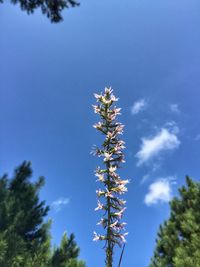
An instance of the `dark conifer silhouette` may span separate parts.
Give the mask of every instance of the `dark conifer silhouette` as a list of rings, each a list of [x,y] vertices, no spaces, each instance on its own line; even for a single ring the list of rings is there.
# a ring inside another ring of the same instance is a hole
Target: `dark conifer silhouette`
[[[75,0],[10,0],[11,3],[20,5],[21,9],[29,14],[33,14],[36,9],[40,8],[43,14],[47,16],[50,20],[51,22],[55,23],[59,22],[63,20],[62,13],[63,10],[70,7],[75,7],[79,5],[79,3]],[[4,1],[5,0],[0,0],[0,3],[3,3]]]

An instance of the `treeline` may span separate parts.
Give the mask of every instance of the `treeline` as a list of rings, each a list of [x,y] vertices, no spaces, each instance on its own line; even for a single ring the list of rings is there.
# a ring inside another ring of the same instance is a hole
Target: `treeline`
[[[39,196],[40,189],[44,184],[44,178],[40,177],[36,182],[31,182],[32,171],[30,162],[25,162],[16,169],[12,178],[10,178],[6,175],[0,177],[0,267],[86,267],[85,263],[79,259],[79,254],[80,250],[76,243],[74,233],[68,236],[65,232],[59,246],[52,248],[50,231],[51,225],[51,221],[45,221],[49,208],[44,201],[40,201]],[[156,241],[156,247],[153,256],[151,260],[150,267],[165,267],[169,266],[178,267],[200,267],[200,183],[194,181],[190,178],[186,176],[186,185],[179,188],[179,197],[174,197],[170,203],[170,217],[160,227]]]
[[[50,231],[51,225],[51,221],[46,221],[45,219],[49,210],[49,206],[45,205],[45,201],[40,201],[39,196],[40,189],[44,184],[44,177],[40,177],[34,184],[30,179],[32,175],[32,171],[30,162],[23,162],[15,171],[13,177],[9,178],[6,174],[0,177],[0,266],[3,267],[85,267],[85,263],[78,259],[80,249],[77,245],[74,234],[72,234],[68,237],[65,232],[62,238],[60,246],[52,248]]]

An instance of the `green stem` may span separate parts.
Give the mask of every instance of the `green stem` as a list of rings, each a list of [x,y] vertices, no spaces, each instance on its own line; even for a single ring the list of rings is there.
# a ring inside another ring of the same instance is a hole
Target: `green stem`
[[[108,226],[107,233],[108,241],[107,254],[107,258],[106,263],[107,261],[107,267],[112,267],[112,249],[110,235],[110,213],[109,215],[110,211],[110,208],[108,208]],[[108,201],[108,206],[109,204],[109,199]]]
[[[111,233],[110,229],[111,221],[111,201],[109,195],[107,198],[107,209],[108,207],[107,213],[108,211],[107,216],[108,216],[107,219],[108,219],[107,232],[108,244],[106,252],[106,267],[112,267],[113,257],[113,249],[111,239]],[[110,183],[110,176],[109,174],[110,162],[108,162],[106,163],[107,175],[107,182],[108,180],[107,186],[109,192],[111,188]],[[106,130],[108,133],[109,127],[109,123],[106,119]],[[110,147],[110,142],[108,142],[107,148],[108,152]],[[106,118],[107,120],[107,105],[105,108]]]

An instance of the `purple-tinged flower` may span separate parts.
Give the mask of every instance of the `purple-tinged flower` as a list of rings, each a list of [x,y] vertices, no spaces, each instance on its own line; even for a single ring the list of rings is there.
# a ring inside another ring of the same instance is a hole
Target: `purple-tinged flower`
[[[126,243],[126,241],[125,236],[129,234],[127,233],[129,232],[125,233],[119,236],[120,237],[122,242],[125,243]]]
[[[96,105],[92,105],[95,113],[98,113],[96,114],[100,113],[100,109],[99,106]]]

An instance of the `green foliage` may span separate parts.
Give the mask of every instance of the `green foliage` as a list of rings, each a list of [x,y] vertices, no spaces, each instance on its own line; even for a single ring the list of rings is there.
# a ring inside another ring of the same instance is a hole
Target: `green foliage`
[[[64,234],[61,241],[60,247],[56,248],[54,251],[51,262],[51,266],[54,267],[83,267],[85,266],[83,262],[79,261],[77,261],[77,258],[80,250],[75,241],[75,237],[74,234],[71,234],[68,239],[66,232]]]
[[[44,183],[44,178],[41,177],[34,183],[30,181],[32,174],[30,162],[25,162],[15,170],[13,178],[9,179],[6,175],[0,178],[0,266],[3,267],[54,267],[85,267],[78,260],[79,249],[74,239],[73,233],[68,240],[66,234],[64,234],[60,247],[58,248],[52,253],[51,248],[51,238],[50,233],[51,221],[45,222],[44,219],[49,210],[49,207],[45,205],[45,202],[39,200],[39,192]],[[62,256],[62,265],[51,265],[55,252]],[[71,260],[73,265],[69,265]]]
[[[84,262],[83,261],[79,261],[75,259],[70,259],[66,266],[67,267],[85,267],[86,266]]]
[[[186,176],[186,185],[179,189],[180,197],[172,200],[170,204],[171,210],[170,218],[161,226],[158,234],[158,238],[156,241],[156,248],[153,257],[151,261],[150,267],[200,267],[200,199],[200,182],[195,182],[190,178]]]
[[[40,202],[38,194],[41,187],[44,183],[44,178],[40,177],[37,182],[31,184],[30,179],[32,172],[31,167],[29,162],[25,162],[15,170],[14,177],[10,180],[5,174],[0,180],[0,247],[2,248],[0,254],[0,267],[13,267],[18,266],[23,267],[27,267],[27,262],[33,262],[37,255],[42,255],[43,260],[47,265],[50,251],[50,240],[48,246],[45,247],[45,242],[50,239],[49,234],[50,223],[44,223],[43,220],[47,214],[49,207],[45,205],[44,201]]]
[[[25,0],[27,1],[21,0],[9,0],[14,4],[19,4],[22,10],[26,11],[29,14],[33,14],[36,9],[40,8],[43,14],[45,14],[50,20],[52,22],[56,23],[62,21],[63,18],[62,17],[61,13],[65,8],[74,7],[79,5],[80,4],[75,1],[77,0]],[[0,0],[0,3],[3,3],[4,1],[5,0]]]
[[[4,260],[7,248],[7,244],[3,234],[0,234],[0,262],[2,262]]]

